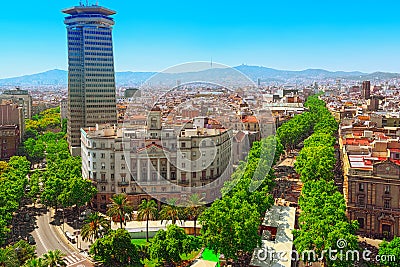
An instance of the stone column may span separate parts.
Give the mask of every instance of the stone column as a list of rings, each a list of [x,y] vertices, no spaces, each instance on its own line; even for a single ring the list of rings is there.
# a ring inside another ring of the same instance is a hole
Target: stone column
[[[141,163],[139,158],[137,158],[137,166],[136,164],[137,168],[137,181],[141,181],[142,177],[141,179],[141,167],[140,163]]]
[[[158,158],[157,161],[157,181],[160,181],[161,180],[160,176],[161,178],[161,167],[160,158]]]
[[[150,168],[151,164],[151,160],[149,158],[147,161],[147,181],[150,182],[151,180],[151,166]]]
[[[171,177],[169,176],[171,175],[170,172],[171,171],[170,168],[170,163],[168,159],[167,160],[167,180],[170,180]]]
[[[356,188],[356,184],[355,182],[351,182],[350,187],[351,188],[350,191],[351,203],[357,203],[356,194],[355,196]]]
[[[372,224],[371,228],[374,233],[379,233],[380,231],[379,229],[375,229],[375,224],[376,214],[374,213],[372,213],[371,218],[371,226]]]
[[[372,184],[371,183],[372,188],[371,193],[371,199],[372,203],[371,203],[374,207],[376,204],[376,185]]]

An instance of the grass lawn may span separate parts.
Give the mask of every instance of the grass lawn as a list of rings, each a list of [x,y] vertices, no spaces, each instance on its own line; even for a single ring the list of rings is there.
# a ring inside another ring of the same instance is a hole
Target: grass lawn
[[[147,239],[131,239],[131,243],[135,245],[149,245],[149,243],[145,240]]]
[[[214,251],[207,248],[204,249],[204,250],[201,258],[205,260],[211,261],[214,262],[218,262],[217,267],[219,267],[220,266],[219,261],[219,255],[215,254]]]

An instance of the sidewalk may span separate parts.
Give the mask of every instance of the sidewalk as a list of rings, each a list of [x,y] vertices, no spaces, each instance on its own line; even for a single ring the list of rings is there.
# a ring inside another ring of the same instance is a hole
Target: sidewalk
[[[374,239],[358,236],[359,243],[360,242],[366,242],[368,244],[377,248],[379,248],[379,245],[384,241],[382,240]]]
[[[70,248],[77,253],[83,256],[89,260],[91,262],[93,261],[92,260],[89,256],[89,249],[90,243],[86,241],[83,241],[81,237],[78,233],[80,232],[78,231],[77,231],[71,226],[67,223],[62,223],[58,226],[55,226],[55,228],[63,242]],[[74,239],[75,240],[69,240],[66,235],[66,232],[69,232]],[[50,215],[53,219],[55,214],[55,213],[54,209],[50,209]]]

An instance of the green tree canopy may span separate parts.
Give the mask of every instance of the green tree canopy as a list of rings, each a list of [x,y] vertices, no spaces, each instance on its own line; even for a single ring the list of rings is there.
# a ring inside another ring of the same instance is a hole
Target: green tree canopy
[[[307,250],[314,250],[320,256],[323,250],[334,249],[341,250],[337,246],[337,242],[340,238],[346,241],[348,250],[358,249],[357,237],[354,232],[359,228],[357,222],[349,222],[346,216],[346,205],[343,195],[338,192],[333,182],[327,182],[323,180],[318,180],[305,183],[299,200],[299,204],[301,208],[301,213],[299,217],[299,230],[294,230],[294,243],[297,250],[301,253]],[[318,260],[316,259],[310,259],[311,262]],[[352,266],[351,262],[345,266]]]
[[[130,202],[129,202],[126,194],[115,194],[111,199],[111,204],[109,204],[109,206],[107,210],[107,215],[111,217],[115,222],[119,221],[120,223],[120,228],[123,228],[123,225],[126,225],[126,221],[131,220],[132,216],[133,208]]]
[[[317,179],[321,179],[327,181],[333,180],[334,176],[333,169],[335,165],[336,161],[335,159],[334,148],[329,146],[313,146],[311,147],[304,147],[296,158],[295,167],[296,171],[300,176],[300,178],[303,183]]]
[[[395,267],[399,266],[400,254],[400,237],[396,237],[391,241],[389,242],[385,241],[380,244],[379,249],[379,254],[383,260],[380,262],[385,266],[391,267]],[[391,257],[391,259],[388,258]]]
[[[30,166],[30,162],[24,157],[12,157],[7,164],[3,164],[3,169],[0,175],[0,239],[0,243],[3,243],[9,231],[8,226],[10,223],[14,212],[19,208],[21,200],[25,193],[25,189],[28,182],[27,175],[29,172]]]
[[[47,267],[54,267],[67,266],[67,264],[64,259],[64,258],[66,255],[62,252],[60,250],[56,250],[52,251],[51,250],[42,256]]]
[[[191,253],[191,252],[200,248],[200,244],[196,238],[186,235],[183,229],[173,224],[167,226],[167,231],[159,230],[155,236],[151,241],[149,249],[150,254],[151,258],[165,261],[168,263],[174,263],[178,264],[181,260],[181,255]]]
[[[138,254],[137,249],[135,245],[131,243],[131,238],[128,232],[124,229],[119,229],[115,231],[109,231],[104,237],[97,239],[94,243],[90,248],[90,254],[94,256],[94,259],[101,262],[106,266],[127,266],[132,265],[139,262]]]
[[[327,146],[332,147],[334,146],[336,142],[336,138],[335,138],[330,134],[322,133],[318,132],[313,134],[304,141],[304,147],[308,147],[323,146]]]
[[[243,253],[252,253],[255,248],[261,244],[261,238],[257,233],[260,222],[260,216],[255,205],[249,204],[246,200],[242,200],[235,196],[231,197],[225,197],[220,200],[216,200],[211,207],[204,211],[199,220],[202,226],[201,232],[202,234],[202,239],[205,245],[216,252],[224,254],[227,259],[232,259],[236,260]]]
[[[94,212],[89,215],[81,229],[81,235],[83,239],[84,240],[88,240],[92,241],[97,239],[103,237],[104,234],[108,232],[111,227],[110,221],[107,220],[104,216],[97,212]]]
[[[15,250],[17,258],[19,262],[19,266],[20,266],[24,265],[27,261],[36,257],[36,246],[33,246],[29,244],[25,241],[24,240],[20,240],[11,247]]]
[[[168,200],[167,204],[163,205],[159,214],[159,216],[162,221],[166,221],[171,220],[174,225],[178,220],[182,220],[183,218],[183,211],[182,207],[179,206],[178,199],[174,198],[172,198]]]
[[[20,267],[17,255],[14,249],[15,248],[9,247],[4,248],[0,248],[0,266],[3,267]]]

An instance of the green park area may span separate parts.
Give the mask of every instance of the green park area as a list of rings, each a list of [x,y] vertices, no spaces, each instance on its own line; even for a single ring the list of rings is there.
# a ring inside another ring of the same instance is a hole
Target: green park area
[[[146,239],[131,239],[131,243],[137,246],[148,245],[149,245],[149,242],[146,241]]]
[[[214,262],[218,262],[217,267],[219,267],[220,266],[219,261],[219,254],[216,254],[214,251],[207,248],[203,250],[203,252],[201,257],[202,259]]]

